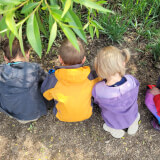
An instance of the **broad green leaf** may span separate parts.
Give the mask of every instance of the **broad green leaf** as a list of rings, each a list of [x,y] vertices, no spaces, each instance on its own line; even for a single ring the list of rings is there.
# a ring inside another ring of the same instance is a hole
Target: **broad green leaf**
[[[37,20],[40,31],[47,37],[48,37],[48,33],[45,28],[41,20],[38,12],[37,11],[36,16]]]
[[[76,27],[74,29],[73,27],[74,32],[86,43],[87,43],[85,32],[83,30],[81,22],[76,14],[75,14],[70,8],[67,14],[67,16],[72,20],[68,23],[71,25]]]
[[[69,28],[62,24],[60,25],[64,33],[69,40],[75,48],[79,51],[80,51],[78,43],[75,35],[73,31]]]
[[[64,10],[61,17],[62,19],[67,12],[71,6],[71,2],[73,1],[70,0],[66,0],[64,7]]]
[[[87,7],[95,9],[102,12],[107,12],[114,13],[114,12],[103,7],[97,4],[97,3],[90,0],[79,0],[79,3]]]
[[[92,39],[93,39],[94,34],[93,29],[93,28],[90,24],[89,28],[89,32]]]
[[[19,29],[19,41],[21,49],[22,52],[24,57],[25,57],[25,53],[23,44],[22,31],[22,24]]]
[[[14,4],[12,5],[17,5],[21,3],[21,0],[0,0],[0,4],[5,5]]]
[[[18,34],[16,24],[14,20],[14,13],[12,12],[10,12],[7,14],[6,15],[5,21],[8,27],[14,35],[18,38]]]
[[[15,36],[12,32],[9,37],[9,42],[10,52],[12,56],[12,47],[13,41],[15,37]]]
[[[29,3],[29,4],[24,6],[21,11],[22,14],[28,13],[32,11],[39,3],[37,2],[32,2],[34,3]]]
[[[52,27],[49,40],[47,52],[48,53],[56,37],[57,33],[57,23],[55,22]]]
[[[39,29],[36,17],[33,13],[28,20],[27,23],[27,29],[26,31],[28,32],[26,32],[28,40],[30,44],[39,56],[41,58],[42,51],[42,47],[41,42]]]
[[[3,17],[0,22],[0,32],[8,28],[5,21],[5,17]],[[5,34],[6,33],[1,33],[2,38]]]

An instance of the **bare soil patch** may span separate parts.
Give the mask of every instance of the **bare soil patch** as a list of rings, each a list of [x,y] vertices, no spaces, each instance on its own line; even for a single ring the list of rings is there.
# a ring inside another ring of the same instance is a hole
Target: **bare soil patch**
[[[145,51],[145,42],[141,42],[137,44],[134,40],[134,37],[126,37],[123,45],[116,45],[121,48],[127,47],[131,50],[133,54],[129,63],[127,72],[135,76],[141,82],[139,93],[138,103],[139,105],[139,111],[141,115],[141,119],[139,129],[135,136],[130,136],[126,134],[122,139],[115,139],[108,133],[102,129],[103,123],[98,106],[94,106],[94,111],[92,117],[88,120],[76,123],[69,123],[61,122],[52,114],[52,110],[49,110],[47,116],[42,117],[36,122],[24,125],[19,123],[15,120],[10,118],[4,114],[0,112],[0,160],[105,160],[109,159],[116,160],[136,160],[140,159],[149,160],[158,160],[160,155],[160,149],[159,132],[155,130],[151,127],[150,122],[152,115],[147,109],[144,104],[144,98],[147,84],[155,84],[159,74],[159,70],[154,67],[153,57],[152,54]],[[100,39],[90,40],[86,50],[87,56],[87,60],[86,64],[92,64],[98,49],[111,44],[106,37],[101,37]],[[54,65],[58,64],[56,53],[57,46],[54,48],[55,52],[46,55],[40,60],[33,53],[30,58],[41,64],[47,72]],[[1,63],[3,58],[1,53],[0,58]]]

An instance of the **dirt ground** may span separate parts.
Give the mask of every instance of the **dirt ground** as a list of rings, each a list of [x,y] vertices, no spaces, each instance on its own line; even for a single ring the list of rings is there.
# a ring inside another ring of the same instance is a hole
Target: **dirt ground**
[[[49,110],[47,116],[42,117],[36,122],[28,124],[21,124],[0,112],[0,160],[140,160],[160,160],[160,147],[159,132],[153,129],[150,124],[152,116],[145,106],[144,101],[144,97],[147,84],[155,84],[159,74],[159,70],[154,67],[153,57],[152,54],[145,51],[146,42],[141,41],[140,43],[134,42],[134,36],[129,37],[125,37],[125,42],[121,45],[116,45],[121,48],[128,47],[132,53],[131,59],[127,67],[128,67],[127,73],[134,75],[140,82],[139,99],[138,97],[139,110],[141,117],[139,129],[135,136],[130,136],[126,134],[122,139],[115,139],[108,133],[104,131],[102,127],[104,122],[102,120],[98,106],[94,106],[94,111],[92,117],[88,120],[76,123],[67,123],[61,122],[52,114],[52,110]],[[94,41],[90,40],[86,48],[87,60],[86,64],[92,64],[94,58],[99,48],[112,44],[105,37],[101,37],[100,39]],[[53,66],[58,64],[56,57],[55,59],[56,51],[45,56],[40,61],[35,55],[31,55],[31,59],[35,58],[36,62],[41,63],[43,68],[47,70]],[[0,58],[1,63],[3,58],[1,53]],[[52,49],[58,48],[56,47]]]

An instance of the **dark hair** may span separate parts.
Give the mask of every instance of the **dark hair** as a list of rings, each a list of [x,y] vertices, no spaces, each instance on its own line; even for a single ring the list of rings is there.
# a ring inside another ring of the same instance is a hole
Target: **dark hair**
[[[62,59],[64,63],[64,64],[69,65],[81,64],[83,59],[85,55],[85,51],[82,43],[80,40],[77,40],[80,50],[80,52],[77,50],[75,48],[72,44],[68,39],[65,39],[62,43],[59,49],[59,54]]]
[[[19,42],[17,38],[16,37],[13,41],[12,46],[12,53],[10,53],[10,51],[9,40],[7,40],[9,39],[5,40],[3,49],[5,57],[10,61],[18,56],[23,57],[24,57],[22,52],[20,46]],[[25,54],[29,51],[29,46],[25,44],[27,43],[23,42]]]

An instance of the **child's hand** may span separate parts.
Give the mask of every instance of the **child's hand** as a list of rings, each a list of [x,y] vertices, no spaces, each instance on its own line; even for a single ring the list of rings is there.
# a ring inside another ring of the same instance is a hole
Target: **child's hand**
[[[154,87],[150,90],[150,93],[155,96],[156,95],[160,94],[160,90],[158,88]]]

